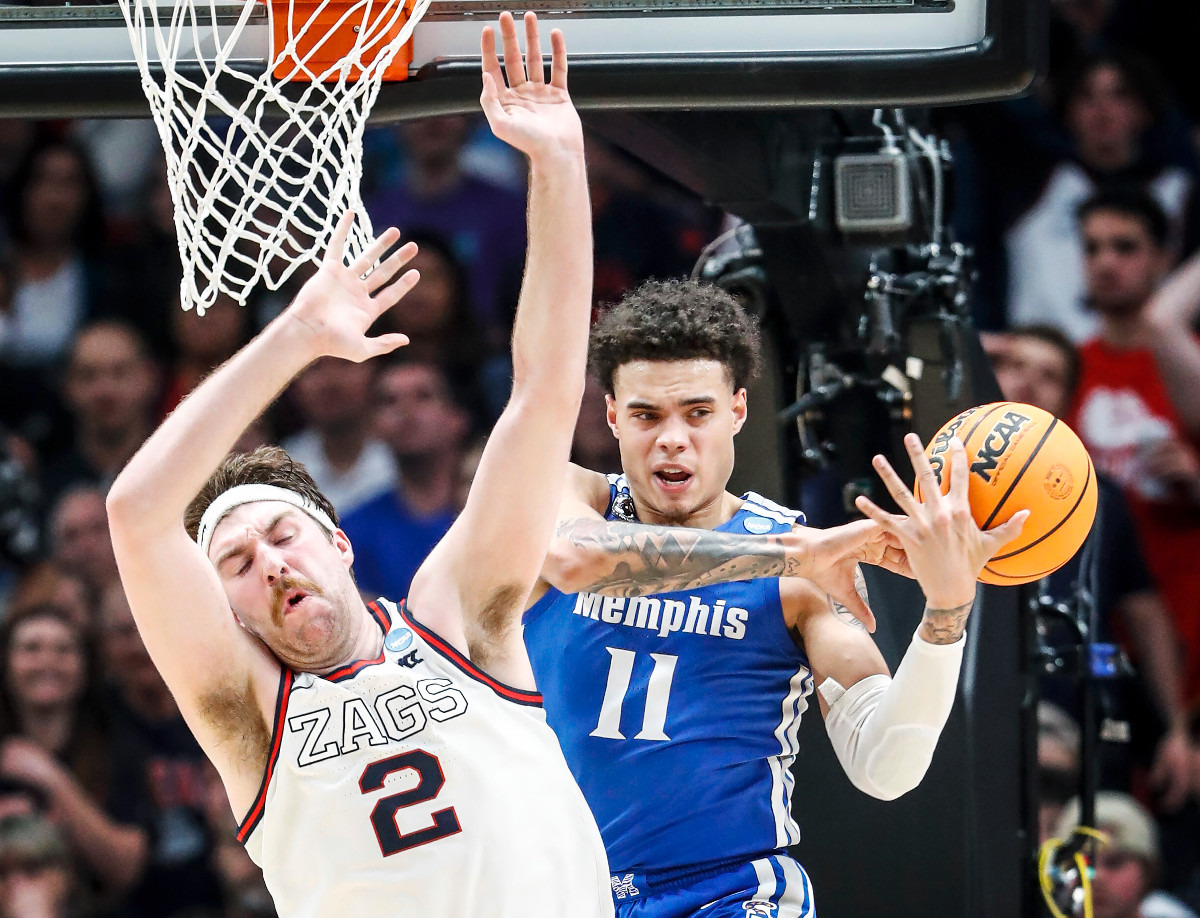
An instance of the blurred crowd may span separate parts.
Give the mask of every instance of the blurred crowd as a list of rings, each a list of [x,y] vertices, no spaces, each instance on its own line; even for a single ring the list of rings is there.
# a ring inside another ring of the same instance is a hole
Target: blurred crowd
[[[141,643],[118,580],[105,515],[105,489],[152,429],[193,387],[276,314],[307,275],[247,305],[220,300],[202,316],[178,308],[179,261],[167,177],[159,142],[150,122],[35,122],[0,121],[0,681],[0,918],[55,916],[253,916],[274,914],[260,874],[235,840],[236,818]],[[419,563],[450,525],[463,502],[481,442],[508,398],[508,341],[525,258],[525,165],[491,137],[481,119],[454,116],[369,132],[365,197],[374,226],[398,225],[419,247],[420,284],[380,325],[403,330],[412,342],[392,359],[362,364],[326,359],[313,364],[245,435],[243,448],[279,442],[307,466],[338,508],[355,548],[357,581],[366,593],[402,598]],[[597,302],[611,300],[646,278],[686,274],[722,217],[593,137],[589,149],[597,247]],[[594,468],[615,468],[619,462],[598,391],[590,389],[575,458]]]
[[[1066,663],[1043,677],[1038,719],[1040,839],[1068,838],[1081,819],[1078,795],[1086,719],[1079,672],[1108,667],[1071,658],[1079,636],[1069,618],[1092,618],[1091,640],[1119,648],[1132,664],[1096,682],[1097,772],[1102,789],[1093,823],[1111,838],[1095,862],[1093,914],[1099,918],[1193,917],[1200,908],[1200,569],[1200,325],[1200,89],[1186,60],[1200,35],[1200,5],[1179,0],[1054,0],[1048,77],[1035,92],[1021,100],[942,111],[937,116],[954,149],[957,175],[956,229],[978,254],[979,279],[972,308],[1004,397],[1040,406],[1071,422],[1094,458],[1101,493],[1096,528],[1088,549],[1041,585],[1052,602],[1038,627],[1050,661]]]
[[[220,300],[202,317],[178,309],[179,262],[166,168],[150,121],[0,122],[0,916],[253,916],[273,914],[261,876],[234,839],[236,817],[144,650],[119,585],[105,518],[104,490],[159,420],[283,307],[306,273],[244,307]],[[1100,528],[1091,550],[1045,582],[1047,594],[1069,605],[1085,583],[1096,607],[1096,639],[1121,647],[1133,666],[1100,687],[1102,805],[1096,819],[1114,840],[1096,865],[1096,918],[1149,918],[1200,912],[1200,346],[1200,89],[1186,60],[1200,38],[1200,5],[1179,0],[1055,0],[1050,75],[1027,99],[939,111],[935,120],[955,152],[955,231],[979,253],[974,314],[1005,397],[1038,405],[1070,421],[1088,445],[1100,476]],[[460,509],[482,441],[508,396],[508,346],[525,250],[525,167],[475,119],[450,116],[367,131],[364,199],[376,229],[393,224],[419,243],[421,283],[380,325],[412,338],[396,356],[364,365],[324,359],[311,366],[246,434],[242,447],[279,442],[306,465],[340,511],[363,592],[403,597],[414,570]],[[588,138],[595,232],[597,309],[646,278],[685,275],[726,218],[596,137]],[[1042,836],[1063,836],[1077,824],[1082,703],[1078,680],[1062,673],[1045,677],[1038,717]],[[587,389],[575,441],[575,461],[602,472],[620,467],[597,385]],[[1072,639],[1062,623],[1046,622],[1042,636],[1049,646]]]

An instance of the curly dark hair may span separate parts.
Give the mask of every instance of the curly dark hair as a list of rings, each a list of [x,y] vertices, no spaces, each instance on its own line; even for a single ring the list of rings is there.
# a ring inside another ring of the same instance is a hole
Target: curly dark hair
[[[589,355],[590,369],[609,395],[613,394],[615,373],[620,366],[635,360],[663,360],[712,359],[724,364],[736,392],[756,377],[759,371],[761,345],[758,325],[731,294],[718,287],[689,280],[650,280],[625,295],[620,302],[602,311],[591,332]]]
[[[321,491],[304,466],[292,458],[281,447],[265,446],[248,453],[230,454],[212,475],[189,505],[184,516],[185,527],[190,537],[195,541],[201,519],[206,509],[219,495],[236,486],[247,484],[268,484],[286,488],[301,495],[326,513],[335,526],[341,525],[336,510],[330,501]]]

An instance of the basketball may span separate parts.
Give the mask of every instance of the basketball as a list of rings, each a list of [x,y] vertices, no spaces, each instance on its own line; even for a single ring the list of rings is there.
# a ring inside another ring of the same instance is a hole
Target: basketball
[[[1040,408],[1016,402],[997,402],[965,410],[942,427],[925,450],[945,494],[949,485],[943,471],[948,463],[951,438],[957,436],[965,445],[969,467],[969,499],[974,521],[984,530],[1003,524],[1016,512],[1027,508],[1031,513],[1018,539],[1004,546],[986,565],[978,580],[993,585],[1014,585],[1035,581],[1055,571],[1073,557],[1085,541],[1095,518],[1098,494],[1094,467],[1082,442],[1066,424]],[[919,486],[914,492],[920,500]]]

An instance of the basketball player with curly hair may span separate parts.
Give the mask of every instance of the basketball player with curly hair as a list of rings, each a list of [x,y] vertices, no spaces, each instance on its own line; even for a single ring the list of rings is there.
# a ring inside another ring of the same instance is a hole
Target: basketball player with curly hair
[[[967,504],[966,454],[959,440],[952,441],[950,492],[944,497],[915,435],[905,443],[927,502],[919,504],[882,456],[874,464],[905,516],[889,515],[862,497],[858,505],[888,536],[870,540],[819,576],[797,564],[796,546],[806,533],[802,515],[751,492],[739,496],[725,490],[734,465],[734,439],[747,417],[746,386],[759,368],[759,334],[754,322],[728,293],[690,281],[648,282],[602,315],[591,333],[590,365],[606,393],[607,421],[619,443],[622,471],[608,476],[572,467],[552,547],[525,619],[525,641],[549,720],[598,823],[608,852],[617,914],[631,918],[743,918],[747,915],[814,915],[812,888],[801,866],[785,852],[800,836],[790,806],[798,726],[815,688],[830,739],[849,778],[862,791],[887,801],[906,793],[922,780],[953,702],[977,577],[988,557],[1018,534],[1027,512],[991,532],[978,530]],[[867,630],[873,623],[856,560],[915,575],[927,599],[923,620],[893,677]]]

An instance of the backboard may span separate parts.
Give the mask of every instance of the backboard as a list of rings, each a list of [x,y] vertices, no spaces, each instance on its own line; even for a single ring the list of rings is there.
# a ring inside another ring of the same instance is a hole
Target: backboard
[[[408,82],[386,85],[371,117],[380,121],[478,109],[478,34],[503,11],[536,10],[545,26],[563,29],[571,56],[572,94],[580,108],[641,110],[794,108],[799,106],[926,105],[1000,98],[1024,92],[1036,74],[1044,42],[1045,0],[520,0],[435,0],[414,33],[414,58]],[[0,116],[137,116],[148,115],[120,9],[114,4],[57,7],[0,5]],[[243,33],[234,53],[235,66],[252,74],[265,70],[270,38],[265,7]],[[217,28],[234,21],[241,7],[217,4]],[[196,30],[196,45],[202,52],[212,44],[212,28]]]

